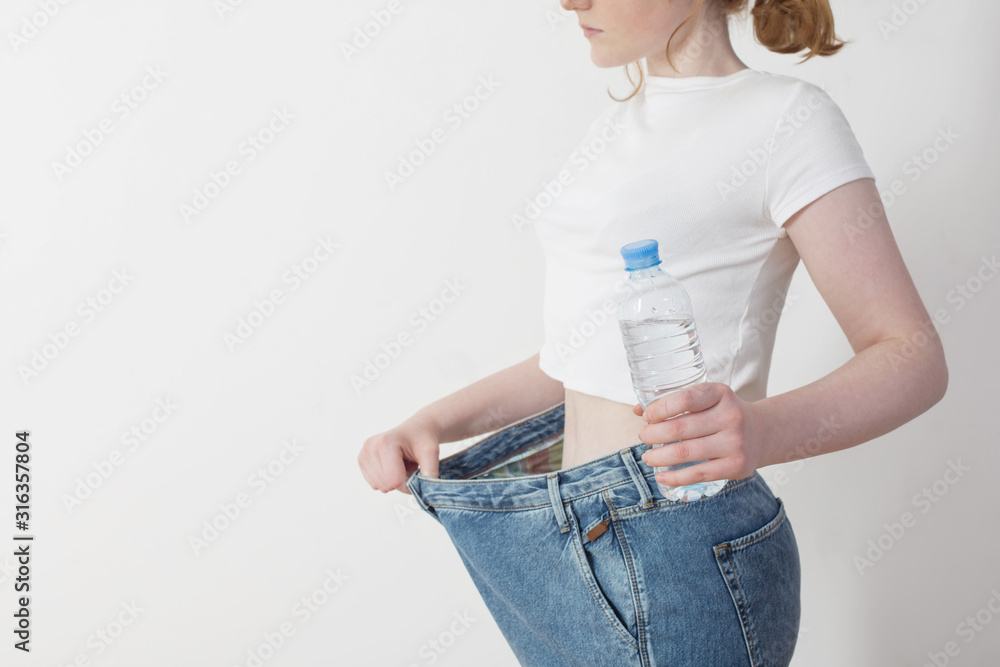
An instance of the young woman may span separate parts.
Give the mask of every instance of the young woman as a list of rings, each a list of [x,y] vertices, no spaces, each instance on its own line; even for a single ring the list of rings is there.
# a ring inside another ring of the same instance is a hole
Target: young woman
[[[893,430],[933,406],[946,392],[947,371],[941,345],[896,246],[869,167],[843,113],[822,89],[798,79],[752,70],[739,60],[730,43],[727,18],[745,9],[747,0],[562,0],[563,7],[576,12],[597,67],[646,63],[633,95],[610,104],[583,140],[591,150],[586,170],[566,163],[572,181],[535,224],[546,254],[545,344],[537,355],[425,407],[396,428],[367,439],[358,458],[363,474],[374,489],[408,491],[445,528],[519,662],[532,666],[768,666],[789,664],[798,633],[800,573],[797,546],[785,509],[756,471],[766,466],[852,447]],[[609,305],[624,274],[620,246],[646,238],[658,239],[664,268],[680,280],[690,294],[710,380],[667,395],[642,410],[633,392],[621,336]],[[804,387],[768,398],[766,384],[777,322],[791,276],[801,258],[856,354],[836,371]],[[752,12],[757,41],[775,52],[830,56],[840,49],[828,0],[756,0]],[[690,502],[670,502],[658,491],[656,480],[673,487],[720,479],[729,480],[718,494]],[[439,444],[499,430],[473,446],[439,461]],[[697,461],[704,463],[656,475],[653,468]]]

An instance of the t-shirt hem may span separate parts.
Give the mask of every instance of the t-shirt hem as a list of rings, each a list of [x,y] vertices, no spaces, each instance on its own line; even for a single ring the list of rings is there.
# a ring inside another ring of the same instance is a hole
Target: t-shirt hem
[[[553,379],[559,381],[563,380],[562,374],[555,371],[554,367],[550,366],[546,358],[540,354],[538,366],[542,371]]]
[[[859,179],[868,178],[875,178],[869,167],[856,165],[828,176],[800,193],[779,209],[774,216],[773,220],[779,227],[783,226],[794,214],[836,188]]]
[[[602,383],[590,384],[583,382],[571,381],[568,383],[564,381],[564,388],[594,396],[633,406],[639,403],[638,399],[634,394],[627,400],[623,400],[622,397],[614,395],[607,391],[607,383]]]

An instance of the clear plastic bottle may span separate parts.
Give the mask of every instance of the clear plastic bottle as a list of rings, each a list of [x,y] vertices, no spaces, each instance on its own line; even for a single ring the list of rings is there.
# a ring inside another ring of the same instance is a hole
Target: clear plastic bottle
[[[648,239],[627,244],[620,251],[625,262],[628,279],[618,294],[617,316],[625,347],[635,392],[643,408],[664,395],[696,383],[706,381],[707,373],[700,346],[690,299],[685,289],[675,278],[661,268],[657,240]],[[669,487],[656,481],[660,490],[668,500],[687,502],[713,495],[721,489],[728,480],[716,480],[680,487]],[[678,470],[702,461],[655,468],[656,472]]]

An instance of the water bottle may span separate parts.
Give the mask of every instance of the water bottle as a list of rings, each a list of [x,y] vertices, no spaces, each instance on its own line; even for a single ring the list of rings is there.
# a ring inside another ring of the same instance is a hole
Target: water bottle
[[[699,342],[690,299],[685,289],[675,278],[661,268],[657,240],[649,239],[626,244],[620,251],[625,263],[628,278],[618,296],[617,315],[630,369],[634,391],[643,408],[664,395],[706,380],[707,373]],[[728,480],[717,480],[680,487],[669,487],[657,481],[657,486],[666,498],[673,501],[688,502],[712,495],[719,491]],[[657,472],[678,470],[703,461],[654,468]],[[670,443],[652,444],[654,448]]]

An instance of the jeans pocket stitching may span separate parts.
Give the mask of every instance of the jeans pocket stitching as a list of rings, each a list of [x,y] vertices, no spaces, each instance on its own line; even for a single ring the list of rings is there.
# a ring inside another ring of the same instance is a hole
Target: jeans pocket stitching
[[[572,527],[572,534],[571,539],[581,573],[599,607],[608,619],[612,626],[633,650],[638,650],[638,642],[628,631],[621,619],[617,616],[599,585],[593,572],[587,561],[582,541],[578,519],[570,506],[566,506],[566,512]]]
[[[625,566],[629,576],[629,580],[636,617],[637,635],[639,646],[641,664],[645,666],[650,663],[645,641],[645,618],[640,600],[639,585],[635,569],[635,564],[621,525],[618,519],[617,511],[609,494],[605,494],[605,499],[611,510],[611,525],[619,544],[625,560]]]
[[[724,542],[713,547],[717,565],[729,591],[739,618],[751,667],[758,667],[762,665],[756,642],[756,633],[749,615],[749,602],[741,586],[735,563],[731,557],[748,547],[759,543],[773,535],[788,522],[782,500],[777,497],[778,511],[764,526],[744,536]]]

